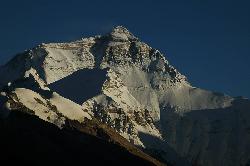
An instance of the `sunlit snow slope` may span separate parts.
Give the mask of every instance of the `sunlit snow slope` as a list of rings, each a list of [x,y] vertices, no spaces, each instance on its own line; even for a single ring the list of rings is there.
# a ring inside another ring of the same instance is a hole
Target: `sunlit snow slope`
[[[51,105],[57,107],[56,111],[71,119],[82,121],[94,117],[113,128],[126,139],[166,163],[170,163],[174,165],[229,166],[245,165],[250,164],[250,103],[248,99],[231,97],[221,93],[213,92],[194,87],[188,82],[187,78],[170,65],[163,54],[139,40],[124,27],[118,26],[106,35],[87,38],[68,43],[56,43],[42,44],[17,56],[0,69],[0,84],[2,91],[8,91],[15,95],[17,100],[31,110],[42,119],[56,124],[60,126],[64,123],[64,119],[53,115],[53,111],[46,114],[46,110],[51,109]],[[8,113],[8,109],[1,114],[5,117]],[[4,105],[11,105],[6,101]],[[2,92],[3,97],[6,92]]]

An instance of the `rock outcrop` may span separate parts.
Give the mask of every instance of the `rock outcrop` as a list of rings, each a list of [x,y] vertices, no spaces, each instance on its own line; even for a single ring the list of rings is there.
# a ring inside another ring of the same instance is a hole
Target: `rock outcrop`
[[[225,165],[230,166],[250,164],[250,125],[249,121],[250,113],[250,100],[242,98],[234,98],[221,93],[213,92],[194,87],[188,82],[187,78],[170,65],[163,54],[141,41],[122,26],[117,26],[109,34],[87,38],[68,43],[52,43],[40,45],[17,56],[0,69],[0,84],[3,90],[7,88],[12,93],[16,94],[19,102],[24,104],[32,101],[42,105],[49,108],[53,105],[69,118],[78,120],[84,117],[95,118],[111,127],[130,142],[164,162],[176,165],[218,166]],[[20,89],[24,86],[16,82],[28,78],[32,78],[38,87],[26,86],[26,90]],[[62,110],[67,107],[61,103],[71,103],[75,109]],[[51,94],[44,99],[40,97],[33,97],[46,92]],[[49,118],[51,123],[60,124],[64,121],[55,119]],[[79,110],[76,112],[66,112],[70,110]],[[47,116],[40,118],[49,120]],[[27,107],[32,110],[37,108]],[[25,96],[33,96],[32,99]]]

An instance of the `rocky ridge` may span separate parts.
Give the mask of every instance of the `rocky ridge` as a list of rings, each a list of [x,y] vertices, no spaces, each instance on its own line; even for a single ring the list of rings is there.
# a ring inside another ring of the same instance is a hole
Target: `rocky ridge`
[[[35,96],[43,93],[47,94],[46,99],[38,98],[39,100],[28,99],[38,103],[46,103],[46,101],[54,101],[56,107],[60,108],[65,99],[79,109],[78,113],[70,113],[69,117],[76,115],[80,119],[93,117],[113,128],[122,136],[135,145],[141,148],[166,163],[171,163],[175,165],[201,165],[205,166],[216,165],[247,165],[250,161],[249,148],[250,136],[248,129],[250,125],[248,122],[250,103],[248,99],[240,99],[231,97],[224,94],[209,91],[194,87],[188,82],[187,78],[170,65],[162,53],[142,42],[122,26],[118,26],[107,35],[86,38],[68,43],[56,43],[42,44],[17,56],[0,69],[0,85],[13,93],[19,94],[19,102],[29,105],[25,96]],[[21,79],[25,79],[30,81],[24,81],[20,84],[16,83]],[[24,86],[24,82],[32,82]],[[33,82],[36,82],[36,86],[32,87]],[[62,108],[61,112],[67,114]],[[55,119],[50,123],[55,123]],[[81,111],[85,113],[83,116]]]

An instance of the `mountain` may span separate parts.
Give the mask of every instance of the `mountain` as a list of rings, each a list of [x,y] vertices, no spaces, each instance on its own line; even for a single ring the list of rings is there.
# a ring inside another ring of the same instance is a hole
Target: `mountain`
[[[106,35],[87,38],[67,43],[55,43],[43,44],[17,55],[9,62],[0,68],[1,103],[3,107],[0,116],[4,119],[8,119],[12,111],[17,109],[30,115],[34,115],[47,123],[52,123],[62,130],[68,125],[67,121],[76,121],[82,124],[97,119],[98,123],[107,125],[130,143],[164,163],[171,165],[223,166],[250,165],[250,100],[243,98],[234,98],[224,94],[205,90],[192,86],[185,77],[167,61],[164,55],[157,50],[142,42],[124,27],[118,26]]]
[[[0,147],[1,161],[8,164],[35,165],[44,165],[48,164],[65,165],[73,164],[90,165],[127,165],[131,164],[142,165],[151,165],[164,166],[159,161],[144,153],[118,134],[115,130],[100,122],[82,110],[80,106],[58,95],[40,91],[41,95],[29,89],[23,88],[16,88],[14,89],[4,88],[0,98],[1,104],[0,110],[1,114],[0,125],[0,130],[1,134],[0,141]]]

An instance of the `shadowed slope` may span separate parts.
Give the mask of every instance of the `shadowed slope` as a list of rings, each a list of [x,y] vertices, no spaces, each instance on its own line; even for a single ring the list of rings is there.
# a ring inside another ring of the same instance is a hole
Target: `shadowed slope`
[[[67,98],[79,104],[81,104],[85,101],[99,94],[101,91],[102,86],[106,78],[106,70],[96,69],[84,69],[75,72],[72,74],[62,79],[50,84],[49,87],[52,91],[54,91]]]
[[[167,144],[177,152],[179,156],[183,156],[187,159],[194,165],[228,165],[232,166],[237,165],[248,165],[250,161],[250,156],[248,150],[250,146],[249,142],[250,138],[250,124],[249,120],[250,114],[250,102],[246,99],[237,99],[232,102],[232,106],[223,108],[196,110],[192,110],[180,116],[174,109],[161,109],[161,119],[159,123],[162,127],[162,134],[166,141],[165,144]]]
[[[112,139],[105,129],[91,124],[95,124],[93,121],[86,124],[82,124],[72,121],[68,121],[67,126],[61,130],[52,124],[46,122],[34,116],[14,111],[10,115],[6,120],[0,120],[0,129],[1,133],[0,142],[0,148],[2,162],[6,162],[9,164],[13,164],[17,162],[20,164],[37,165],[48,165],[46,164],[67,165],[77,164],[84,165],[132,165],[162,165],[162,164],[143,153],[131,145],[126,147],[114,143]],[[118,137],[114,141],[119,139]]]

